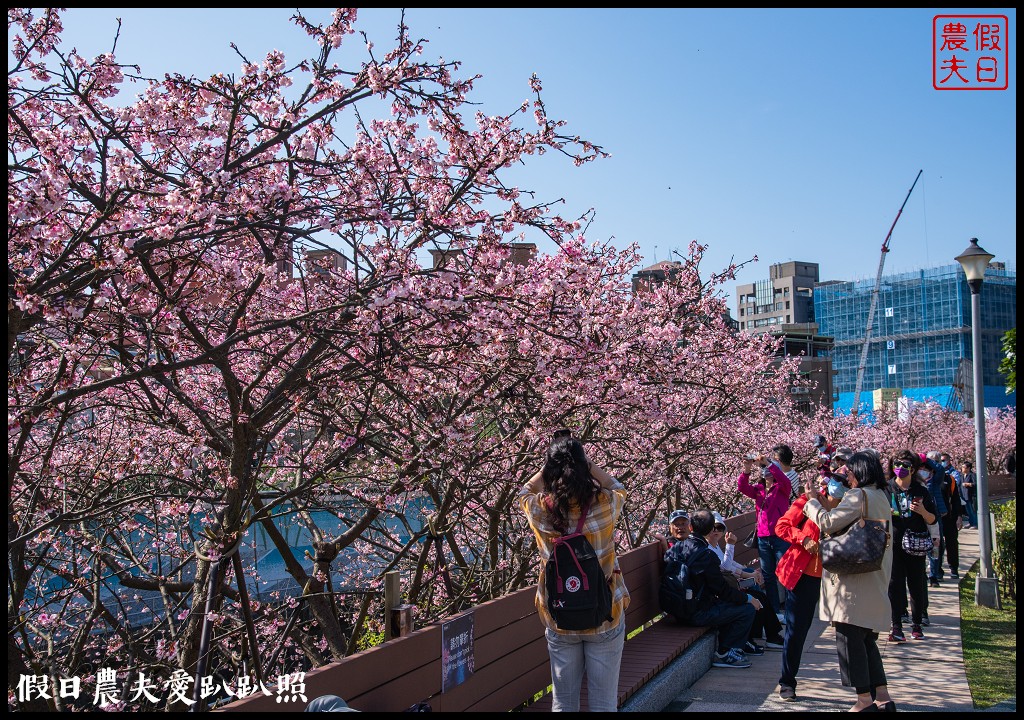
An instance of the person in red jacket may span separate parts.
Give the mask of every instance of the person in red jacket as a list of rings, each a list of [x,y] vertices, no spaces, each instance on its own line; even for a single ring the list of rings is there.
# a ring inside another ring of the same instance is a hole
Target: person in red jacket
[[[779,695],[781,700],[796,701],[797,675],[801,661],[804,642],[814,618],[820,592],[822,568],[818,545],[820,537],[819,527],[803,515],[803,508],[809,498],[805,495],[800,495],[778,521],[775,527],[776,536],[791,544],[779,562],[776,571],[778,582],[786,589],[785,618],[782,670],[779,681]],[[818,499],[828,509],[835,506],[845,491],[844,476],[832,472],[826,482],[827,494],[823,493]]]

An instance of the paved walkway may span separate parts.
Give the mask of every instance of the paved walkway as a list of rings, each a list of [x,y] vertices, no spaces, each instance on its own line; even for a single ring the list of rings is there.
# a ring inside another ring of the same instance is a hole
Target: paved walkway
[[[752,665],[749,669],[712,668],[666,708],[666,712],[709,712],[718,714],[747,711],[789,712],[846,711],[854,704],[855,695],[852,689],[842,687],[839,674],[834,632],[825,622],[816,619],[809,633],[798,677],[797,702],[785,702],[778,699],[777,686],[781,665],[781,652],[768,650],[764,655],[750,658]],[[911,640],[909,625],[905,626],[908,642],[888,643],[885,635],[878,638],[891,694],[900,711],[931,711],[954,712],[974,711],[964,667],[960,635],[959,591],[948,575],[940,588],[929,588],[930,627],[924,628],[925,640]],[[978,558],[977,531],[972,529],[960,532],[960,578]],[[1009,708],[1005,703],[992,710],[1015,712],[1015,699]]]

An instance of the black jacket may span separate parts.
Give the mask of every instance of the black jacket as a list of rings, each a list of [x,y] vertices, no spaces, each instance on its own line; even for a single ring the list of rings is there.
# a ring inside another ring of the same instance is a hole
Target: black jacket
[[[709,547],[705,539],[697,535],[692,535],[683,541],[675,543],[665,555],[665,573],[670,574],[678,574],[680,564],[686,564],[688,568],[699,610],[707,609],[716,603],[725,603],[739,606],[749,601],[747,595],[728,583],[722,574],[719,558]]]
[[[928,532],[928,526],[924,519],[921,515],[910,510],[910,505],[914,499],[920,498],[926,510],[937,517],[938,515],[933,497],[927,487],[915,479],[910,484],[909,488],[905,492],[894,482],[890,484],[888,493],[893,516],[892,523],[894,535],[894,547],[901,547],[903,536],[907,530],[917,533]]]

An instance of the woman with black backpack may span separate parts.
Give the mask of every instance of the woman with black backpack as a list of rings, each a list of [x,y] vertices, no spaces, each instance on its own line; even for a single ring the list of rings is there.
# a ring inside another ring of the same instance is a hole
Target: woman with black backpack
[[[551,443],[543,469],[532,477],[521,490],[519,502],[536,537],[541,563],[536,602],[539,617],[544,625],[552,673],[554,711],[579,712],[582,679],[585,671],[588,679],[588,702],[590,711],[616,712],[617,708],[618,680],[625,634],[625,610],[629,602],[629,594],[617,564],[614,541],[614,530],[625,503],[625,488],[604,470],[590,463],[580,442],[563,431]],[[556,567],[552,561],[562,556],[555,551],[558,546],[581,555],[581,547],[591,547],[600,567],[595,582],[580,573],[575,562],[562,563]],[[591,627],[579,627],[592,623],[579,620],[585,614],[577,609],[563,617],[563,609],[571,605],[576,595],[596,594],[596,603],[608,602],[610,608],[602,607]],[[570,538],[579,532],[586,544],[570,543]],[[599,597],[606,589],[610,597],[605,601]]]

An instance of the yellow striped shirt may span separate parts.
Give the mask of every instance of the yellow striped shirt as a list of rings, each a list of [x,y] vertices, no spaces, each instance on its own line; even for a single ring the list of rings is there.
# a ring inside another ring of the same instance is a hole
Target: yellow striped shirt
[[[545,493],[520,492],[519,502],[536,537],[540,556],[539,580],[535,604],[542,623],[547,627],[561,634],[594,634],[615,628],[623,619],[630,598],[622,575],[619,571],[614,544],[614,530],[625,504],[625,488],[615,480],[610,489],[599,493],[591,507],[583,527],[583,532],[593,547],[606,576],[612,579],[612,619],[592,630],[571,631],[559,630],[548,610],[545,577],[545,567],[553,548],[552,540],[561,535],[552,525],[548,511],[543,501]],[[569,512],[568,523],[570,531],[574,531],[581,511],[577,508]]]

